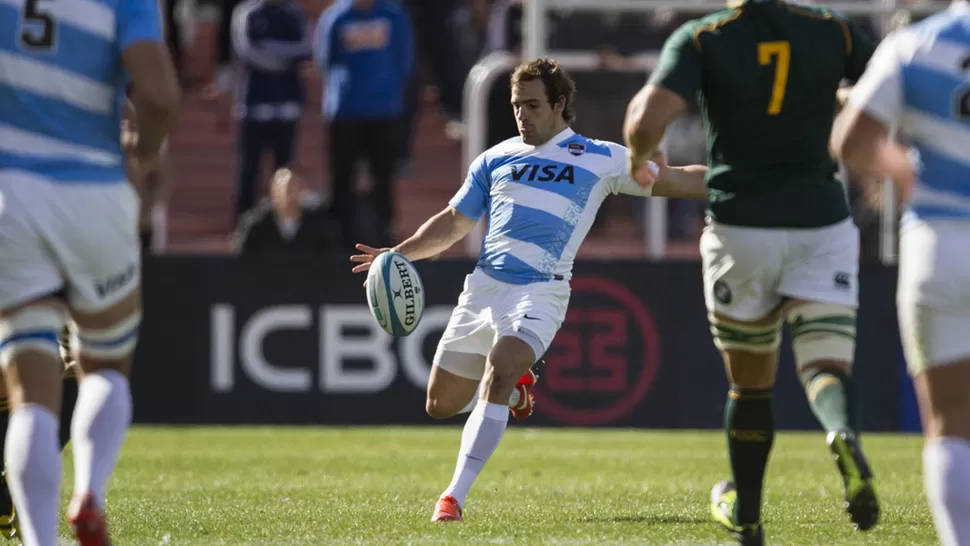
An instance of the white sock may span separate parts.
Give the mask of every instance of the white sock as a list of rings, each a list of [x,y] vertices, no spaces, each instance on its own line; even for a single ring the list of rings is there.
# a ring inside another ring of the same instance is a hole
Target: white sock
[[[23,544],[34,546],[55,546],[58,542],[58,531],[60,491],[62,468],[58,438],[59,418],[47,408],[37,404],[26,404],[10,414],[6,438],[5,454],[6,475],[13,501],[16,507]]]
[[[456,469],[451,483],[441,496],[453,496],[463,509],[466,497],[476,478],[497,447],[506,429],[509,415],[508,405],[479,401],[465,423]]]
[[[924,480],[930,506],[941,544],[945,546],[962,546],[970,544],[970,442],[961,438],[946,437],[927,441],[923,450]]]
[[[71,430],[71,439],[74,458],[75,495],[92,492],[99,506],[103,508],[106,483],[114,470],[132,415],[132,402],[127,378],[116,370],[102,370],[85,375],[79,384],[77,400]]]

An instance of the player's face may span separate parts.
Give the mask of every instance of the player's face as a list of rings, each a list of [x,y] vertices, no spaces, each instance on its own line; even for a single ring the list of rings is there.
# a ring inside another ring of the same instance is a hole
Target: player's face
[[[512,104],[517,123],[518,130],[525,144],[540,145],[555,136],[557,124],[557,116],[561,117],[561,106],[550,104],[545,89],[544,83],[540,80],[534,80],[521,82],[512,88]]]

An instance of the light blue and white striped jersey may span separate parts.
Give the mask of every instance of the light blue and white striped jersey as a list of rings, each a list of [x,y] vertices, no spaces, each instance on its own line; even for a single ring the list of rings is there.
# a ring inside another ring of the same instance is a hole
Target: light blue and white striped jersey
[[[466,180],[449,204],[465,216],[477,220],[488,212],[488,224],[478,265],[488,276],[512,284],[524,284],[570,278],[575,255],[588,232],[606,195],[622,193],[649,197],[651,190],[640,187],[627,173],[627,149],[621,145],[589,139],[567,129],[539,147],[524,144],[519,136],[498,144],[477,157],[470,167]]]
[[[913,146],[918,166],[918,180],[905,219],[970,219],[970,2],[960,2],[912,26],[900,30],[886,38],[873,56],[865,74],[856,84],[851,101],[873,116],[899,131]]]
[[[121,63],[121,53],[131,44],[142,40],[162,41],[161,19],[157,0],[0,0],[0,169],[26,170],[57,182],[74,183],[120,183],[126,180],[120,141],[120,117],[129,77]]]

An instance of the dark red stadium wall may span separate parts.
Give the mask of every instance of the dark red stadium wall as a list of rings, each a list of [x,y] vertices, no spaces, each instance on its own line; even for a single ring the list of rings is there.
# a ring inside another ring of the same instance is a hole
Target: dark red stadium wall
[[[424,386],[436,343],[473,262],[418,262],[426,291],[427,310],[417,333],[396,341],[380,331],[365,305],[361,276],[351,275],[346,258],[284,258],[269,260],[198,258],[157,258],[145,263],[145,318],[133,380],[137,423],[207,424],[433,424],[424,413]],[[698,263],[587,262],[577,264],[569,315],[548,356],[539,387],[536,413],[525,425],[554,426],[572,425],[659,428],[719,428],[726,385],[718,356],[710,340],[702,297]],[[894,307],[895,273],[890,268],[863,267],[856,372],[863,392],[865,429],[887,431],[900,429],[901,361]],[[794,373],[790,350],[785,350],[775,396],[776,422],[784,429],[813,429],[817,427]]]

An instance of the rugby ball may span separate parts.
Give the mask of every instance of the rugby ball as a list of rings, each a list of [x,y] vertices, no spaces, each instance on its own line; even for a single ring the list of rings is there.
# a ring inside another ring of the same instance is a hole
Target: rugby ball
[[[396,252],[384,252],[373,261],[369,270],[367,280],[366,295],[371,314],[384,331],[393,336],[402,337],[409,335],[416,329],[422,317],[424,309],[424,289],[419,276],[412,263],[401,254]]]

